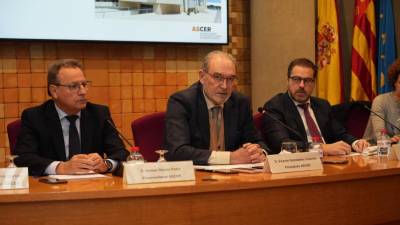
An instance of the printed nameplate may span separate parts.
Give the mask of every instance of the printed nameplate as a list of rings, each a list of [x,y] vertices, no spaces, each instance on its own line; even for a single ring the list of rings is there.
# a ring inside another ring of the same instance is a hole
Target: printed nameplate
[[[124,167],[123,176],[124,183],[131,184],[150,183],[165,182],[186,181],[195,180],[194,167],[192,161],[178,161],[176,162],[169,162],[151,163],[135,164],[123,163]]]
[[[284,154],[272,155],[268,155],[266,160],[265,167],[267,172],[276,173],[281,173],[292,172],[312,170],[322,170],[323,168],[320,158],[319,153],[313,152],[306,152],[302,153]]]
[[[26,167],[20,167],[16,168],[0,168],[0,189],[20,189],[29,188],[29,183],[28,168]]]
[[[394,144],[394,146],[393,144],[389,153],[388,158],[391,160],[395,160],[400,161],[400,144]]]

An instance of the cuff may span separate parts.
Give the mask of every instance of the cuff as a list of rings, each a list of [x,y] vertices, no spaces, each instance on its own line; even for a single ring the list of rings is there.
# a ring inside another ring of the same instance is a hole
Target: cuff
[[[355,149],[355,147],[360,140],[359,139],[357,140],[355,140],[351,145],[353,151]]]
[[[230,156],[231,152],[225,151],[212,151],[210,156],[208,160],[208,164],[230,164]]]
[[[58,165],[61,161],[54,161],[50,164],[49,164],[45,170],[45,174],[48,175],[53,175],[57,174],[56,171],[56,169]]]

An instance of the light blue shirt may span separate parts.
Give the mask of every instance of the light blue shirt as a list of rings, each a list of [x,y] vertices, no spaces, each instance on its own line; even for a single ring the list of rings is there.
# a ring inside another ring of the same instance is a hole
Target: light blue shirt
[[[67,114],[63,111],[55,104],[54,104],[61,123],[62,130],[65,148],[65,153],[67,160],[69,157],[69,127],[70,123],[66,117],[69,114]],[[54,161],[46,168],[45,173],[50,175],[51,174],[56,174],[56,169],[60,161]],[[75,122],[75,124],[80,138],[80,116],[81,112],[77,112],[78,117]]]

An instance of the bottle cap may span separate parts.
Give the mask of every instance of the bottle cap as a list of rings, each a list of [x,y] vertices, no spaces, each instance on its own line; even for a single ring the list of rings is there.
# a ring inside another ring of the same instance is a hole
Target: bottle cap
[[[313,136],[312,139],[313,142],[321,142],[321,137],[319,136]]]
[[[139,151],[139,147],[137,146],[133,146],[130,148],[131,152],[138,152]]]

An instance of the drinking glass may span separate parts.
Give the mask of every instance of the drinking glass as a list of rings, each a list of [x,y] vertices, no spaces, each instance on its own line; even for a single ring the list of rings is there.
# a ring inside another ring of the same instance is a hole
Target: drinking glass
[[[159,160],[158,158],[157,162],[166,162],[166,160],[164,156],[166,152],[167,153],[169,151],[165,150],[157,150],[155,151],[158,155],[159,153]]]
[[[296,142],[282,142],[281,147],[281,153],[284,152],[294,153],[298,152],[297,147],[297,146]]]

